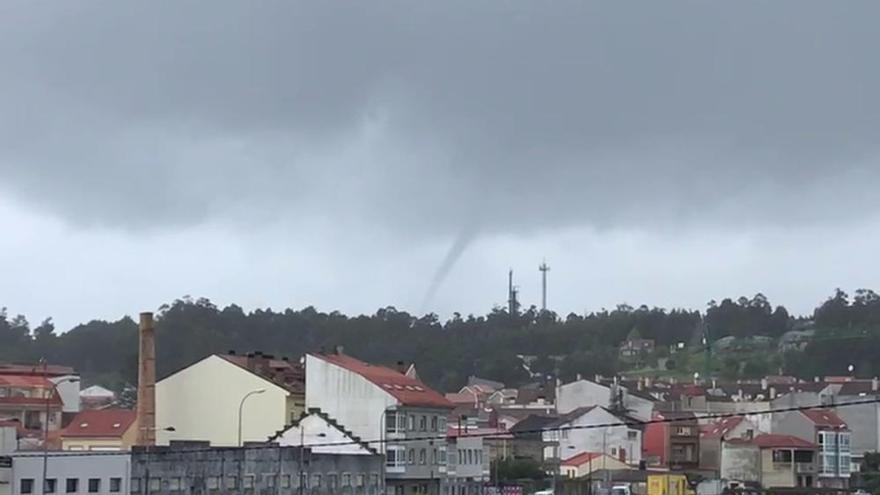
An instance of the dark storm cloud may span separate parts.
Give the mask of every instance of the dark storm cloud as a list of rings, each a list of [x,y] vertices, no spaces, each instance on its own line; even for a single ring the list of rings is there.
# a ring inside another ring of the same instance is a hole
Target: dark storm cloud
[[[877,209],[869,186],[878,180],[877,143],[880,132],[880,67],[875,61],[880,34],[875,25],[880,9],[876,2],[495,2],[283,2],[17,3],[0,6],[0,171],[3,189],[77,223],[143,228],[183,225],[219,218],[248,219],[293,215],[379,224],[401,236],[454,235],[463,228],[515,232],[576,224],[653,227],[693,222],[752,223],[815,222],[849,216],[854,209]]]

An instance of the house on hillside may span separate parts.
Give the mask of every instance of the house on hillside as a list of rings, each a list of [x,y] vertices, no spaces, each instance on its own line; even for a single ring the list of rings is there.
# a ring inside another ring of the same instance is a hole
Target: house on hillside
[[[305,359],[306,373],[306,404],[309,409],[317,408],[336,420],[355,436],[368,440],[381,440],[380,451],[385,454],[386,462],[385,469],[387,486],[397,495],[417,493],[440,493],[442,486],[446,486],[445,461],[441,452],[445,444],[448,414],[455,407],[446,398],[423,383],[396,370],[364,362],[337,351],[333,354],[307,354]]]
[[[262,441],[302,415],[304,398],[304,379],[302,366],[284,358],[280,359],[258,352],[245,355],[232,353],[211,355],[158,381],[156,385],[156,412],[157,444],[166,445],[172,440],[208,441],[215,446],[235,446],[239,444],[238,425],[241,420],[241,442]],[[173,432],[165,431],[173,427]]]
[[[817,480],[817,445],[804,439],[789,435],[775,434],[761,434],[752,439],[739,438],[723,441],[720,471],[721,478],[746,482],[758,483],[764,488],[821,487]]]
[[[136,443],[138,430],[137,415],[134,410],[114,409],[103,409],[101,410],[86,410],[79,413],[60,434],[62,450],[71,451],[123,451],[128,450]]]

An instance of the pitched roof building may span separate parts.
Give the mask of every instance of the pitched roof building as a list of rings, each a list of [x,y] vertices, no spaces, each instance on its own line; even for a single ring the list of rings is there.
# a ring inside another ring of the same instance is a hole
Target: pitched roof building
[[[79,413],[60,434],[62,450],[91,451],[127,450],[135,443],[137,435],[136,411],[121,409],[104,409],[102,410],[87,410]]]

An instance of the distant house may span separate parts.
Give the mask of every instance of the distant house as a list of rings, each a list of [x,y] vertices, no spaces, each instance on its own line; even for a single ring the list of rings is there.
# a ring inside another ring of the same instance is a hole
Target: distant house
[[[112,391],[98,385],[94,385],[80,391],[79,395],[82,409],[100,409],[110,406],[116,399],[116,394]]]
[[[645,421],[650,419],[657,399],[648,394],[620,384],[612,383],[607,385],[599,382],[585,379],[579,376],[575,381],[557,386],[556,391],[556,407],[559,414],[565,414],[581,407],[598,406],[609,408],[616,402],[626,409],[628,414],[639,420]]]
[[[561,476],[569,478],[581,478],[589,476],[601,470],[621,470],[632,469],[632,467],[612,456],[598,452],[582,452],[561,461],[560,466],[560,472]]]
[[[621,358],[636,358],[653,352],[655,348],[655,341],[652,339],[632,338],[624,341],[619,348],[619,354]]]
[[[841,419],[845,421],[850,429],[857,434],[852,437],[852,462],[862,463],[865,453],[880,451],[880,402],[847,405],[836,410]],[[880,380],[876,378],[870,380],[853,381],[842,384],[837,393],[837,399],[839,403],[865,402],[870,399],[880,399]]]
[[[723,442],[720,475],[724,479],[758,483],[765,488],[815,487],[819,485],[816,477],[817,469],[816,462],[818,445],[792,435],[772,434],[761,434],[752,439],[732,439]]]
[[[848,488],[851,471],[851,434],[847,425],[834,411],[827,409],[808,409],[783,413],[773,414],[772,433],[791,435],[819,445],[818,476],[818,485],[827,488]]]
[[[302,415],[304,399],[304,379],[302,367],[297,363],[260,353],[242,355],[230,353],[211,355],[157,382],[156,387],[156,413],[157,443],[165,446],[172,440],[193,440],[208,441],[215,446],[236,446],[238,442],[238,422],[242,423],[242,442],[262,441]],[[165,428],[175,428],[169,433]]]
[[[553,423],[557,421],[557,418],[543,415],[529,415],[508,429],[513,436],[513,457],[519,459],[529,459],[540,464],[545,463],[545,451],[546,447],[555,445],[555,442],[545,442],[542,430],[550,427]]]
[[[138,429],[136,412],[131,410],[117,409],[104,409],[102,410],[86,410],[78,413],[60,435],[62,450],[71,451],[121,451],[128,450],[136,443]]]
[[[63,402],[59,392],[52,381],[42,375],[18,374],[5,374],[0,371],[0,421],[15,421],[19,424],[23,434],[30,432],[40,437],[44,429],[51,431],[60,430],[62,421]]]

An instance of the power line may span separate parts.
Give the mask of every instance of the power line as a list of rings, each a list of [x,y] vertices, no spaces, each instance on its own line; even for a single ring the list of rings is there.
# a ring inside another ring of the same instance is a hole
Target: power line
[[[624,426],[635,427],[653,424],[670,424],[691,421],[691,418],[660,418],[648,420],[631,420],[585,425],[562,426],[524,430],[464,433],[455,438],[477,438],[496,437],[500,435],[511,435],[515,437],[539,433],[594,429]],[[708,414],[697,416],[697,419],[722,419],[734,417],[742,417],[820,409],[834,409],[853,406],[880,403],[880,396],[870,399],[832,404],[805,406],[797,406],[756,411]],[[225,450],[236,451],[274,449],[300,446],[282,446],[272,443],[254,444],[241,447],[204,447],[169,450],[163,446],[145,448],[145,453],[156,454],[185,454]],[[304,445],[305,448],[382,444],[390,443],[399,444],[403,443],[446,440],[449,436],[445,435],[429,435],[399,439],[356,440],[318,443]],[[115,455],[124,455],[128,452],[113,451],[103,452],[71,452],[50,452],[49,457],[65,457]],[[12,457],[41,457],[43,453],[15,453]]]

